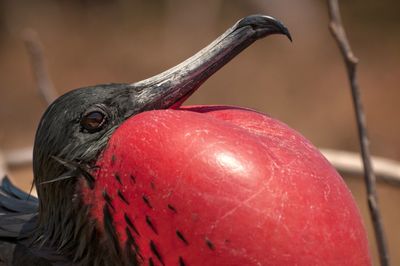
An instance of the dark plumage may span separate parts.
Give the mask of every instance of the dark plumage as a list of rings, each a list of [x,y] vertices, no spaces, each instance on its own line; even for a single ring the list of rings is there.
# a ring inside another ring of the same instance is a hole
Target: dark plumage
[[[38,194],[38,199],[28,195],[12,185],[7,178],[3,179],[0,188],[0,265],[136,265],[142,259],[136,251],[135,236],[139,234],[129,217],[125,216],[127,235],[126,245],[122,248],[117,241],[113,228],[112,201],[104,190],[105,205],[102,207],[104,220],[100,222],[105,227],[104,234],[98,231],[99,222],[89,217],[88,212],[91,207],[83,204],[81,195],[83,186],[93,189],[96,184],[96,179],[91,173],[95,167],[97,157],[106,146],[109,138],[117,127],[131,116],[148,110],[169,108],[178,105],[188,97],[209,77],[241,51],[258,39],[274,33],[285,34],[290,38],[288,31],[280,22],[270,17],[260,16],[251,16],[241,20],[210,45],[178,66],[149,79],[133,84],[109,84],[77,89],[62,96],[49,106],[42,118],[36,134],[33,156],[34,180]],[[151,242],[150,247],[155,257],[146,263],[151,264],[164,262],[155,243]],[[147,222],[149,227],[157,233],[156,227],[149,216]],[[184,243],[188,243],[183,234],[177,230],[177,235]],[[143,200],[151,209],[151,201],[144,194]],[[119,197],[129,209],[129,203],[121,193]],[[178,211],[171,205],[167,207],[173,212]],[[185,265],[184,260],[179,258],[180,265]],[[210,249],[214,246],[210,242],[206,242]]]

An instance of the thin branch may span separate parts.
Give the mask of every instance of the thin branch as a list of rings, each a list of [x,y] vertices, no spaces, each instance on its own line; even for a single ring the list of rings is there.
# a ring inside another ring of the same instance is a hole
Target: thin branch
[[[351,152],[339,150],[324,149],[320,149],[321,152],[336,169],[340,172],[345,175],[352,175],[363,176],[364,170],[362,160],[360,154],[358,153]],[[376,156],[372,156],[372,163],[374,166],[375,173],[379,181],[384,181],[391,184],[396,185],[400,185],[400,162]]]
[[[30,58],[32,67],[38,90],[41,96],[47,105],[51,103],[56,99],[57,95],[50,77],[46,63],[42,45],[36,32],[30,29],[25,30],[23,35],[26,48]]]
[[[32,156],[33,148],[31,147],[26,147],[22,148],[9,150],[5,150],[2,155],[5,165],[9,166],[10,167],[17,167],[27,165],[32,163]],[[0,161],[0,166],[1,164],[1,159]]]
[[[338,0],[328,0],[330,23],[330,29],[332,34],[335,39],[344,59],[351,88],[353,103],[355,111],[362,157],[364,168],[365,181],[370,212],[373,225],[380,258],[380,264],[383,266],[389,265],[389,258],[383,226],[378,204],[378,200],[376,190],[376,179],[372,167],[369,149],[369,143],[367,135],[365,116],[363,111],[358,83],[356,76],[356,68],[358,60],[354,55],[347,39],[345,31],[342,25],[339,7]]]
[[[327,149],[320,149],[321,152],[340,173],[347,174],[353,174],[359,176],[363,174],[363,167],[359,152],[357,153],[347,151]],[[384,181],[394,185],[400,185],[400,162],[380,157],[374,156],[373,155],[372,160],[375,170],[377,176],[380,181]],[[32,147],[21,148],[3,151],[2,156],[0,152],[0,170],[2,161],[4,166],[5,165],[12,168],[30,164],[32,163]],[[2,173],[5,173],[4,169]]]
[[[55,90],[48,71],[42,45],[36,32],[30,29],[26,29],[23,33],[23,37],[26,48],[31,61],[31,63],[39,94],[46,104],[47,105],[51,104],[57,97],[57,93]],[[7,174],[9,173],[8,166],[12,167],[31,164],[32,160],[32,147],[27,147],[29,148],[18,149],[7,152],[0,151],[0,180]],[[32,193],[36,195],[36,192]]]
[[[5,157],[2,151],[0,149],[0,182],[1,180],[8,172],[7,166],[7,162]]]

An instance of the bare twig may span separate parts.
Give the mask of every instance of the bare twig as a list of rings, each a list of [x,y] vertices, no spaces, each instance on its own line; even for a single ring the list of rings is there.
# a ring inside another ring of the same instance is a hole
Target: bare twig
[[[319,149],[322,153],[339,172],[346,175],[354,175],[361,176],[364,172],[364,170],[361,157],[359,153],[357,153],[339,150],[323,149]],[[372,156],[371,160],[374,166],[375,173],[378,179],[379,180],[387,182],[394,185],[400,185],[400,163],[393,160],[388,159],[380,157]]]
[[[322,153],[339,172],[346,174],[363,175],[363,167],[359,152],[357,153],[347,151],[327,149],[319,149]],[[372,160],[376,174],[378,179],[395,185],[400,185],[400,162],[380,157],[372,156]],[[3,151],[2,156],[0,152],[0,170],[2,161],[4,166],[12,167],[17,167],[30,164],[32,163],[32,147],[25,147],[17,149]]]
[[[1,150],[0,151],[0,182],[1,180],[8,172],[7,167],[7,163],[6,159],[3,154]]]
[[[3,159],[5,164],[10,167],[17,167],[29,164],[33,163],[32,162],[32,156],[33,148],[31,147],[25,147],[23,148],[8,150],[3,151]]]
[[[37,85],[39,93],[46,103],[48,105],[54,101],[57,96],[57,94],[55,90],[47,69],[45,58],[42,45],[36,32],[29,29],[24,31],[24,40],[28,54],[29,54],[33,71]]]
[[[368,199],[368,203],[375,233],[380,259],[380,264],[383,266],[389,265],[389,259],[381,217],[379,210],[376,189],[376,178],[374,174],[371,162],[369,148],[369,143],[367,135],[366,124],[360,96],[359,88],[356,77],[356,68],[358,60],[354,55],[347,39],[345,31],[342,25],[339,7],[338,0],[328,0],[329,13],[330,19],[330,26],[331,32],[337,43],[340,49],[345,62],[352,94],[353,103],[355,110],[359,138],[360,142],[361,152],[364,168],[365,181]]]

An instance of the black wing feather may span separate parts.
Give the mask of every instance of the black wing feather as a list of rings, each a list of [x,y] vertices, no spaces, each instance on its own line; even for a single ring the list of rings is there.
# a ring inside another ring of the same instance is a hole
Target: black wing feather
[[[31,202],[38,203],[38,199],[35,197],[28,194],[12,184],[8,177],[7,176],[2,179],[0,187],[0,191],[1,191],[15,198],[28,201]]]
[[[7,177],[4,177],[0,186],[0,240],[6,238],[19,238],[24,237],[25,233],[33,229],[34,221],[36,218],[38,207],[38,202],[37,198],[29,195],[13,185]]]
[[[38,207],[37,203],[26,200],[22,200],[14,197],[12,197],[12,195],[7,194],[3,194],[3,192],[0,192],[0,204],[2,209],[4,209],[4,212],[7,213],[7,211],[17,213],[29,213],[36,212]]]
[[[46,246],[42,246],[38,249],[34,247],[30,247],[30,237],[36,226],[38,211],[38,199],[35,197],[26,193],[13,185],[6,176],[0,183],[0,266],[5,265],[20,266],[51,266],[49,265],[60,266],[73,265],[70,260],[57,252],[54,248]]]

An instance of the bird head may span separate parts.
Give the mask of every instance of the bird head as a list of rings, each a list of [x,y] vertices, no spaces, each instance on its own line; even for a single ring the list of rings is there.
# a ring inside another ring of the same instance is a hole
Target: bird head
[[[269,16],[253,15],[239,21],[208,46],[180,64],[160,74],[142,81],[131,84],[108,84],[82,88],[71,91],[60,97],[50,105],[44,114],[37,129],[34,148],[34,171],[35,183],[40,193],[43,184],[55,183],[65,169],[66,163],[76,162],[86,164],[95,161],[99,153],[105,146],[109,137],[118,126],[129,118],[139,113],[151,110],[160,110],[178,106],[185,100],[205,81],[218,70],[243,50],[257,40],[272,34],[284,34],[291,40],[289,32],[281,22]]]

